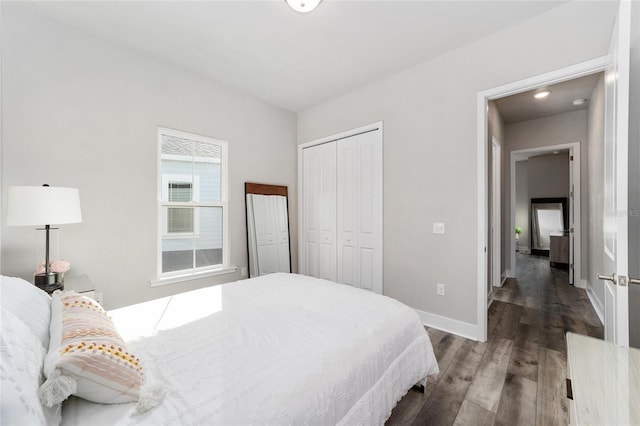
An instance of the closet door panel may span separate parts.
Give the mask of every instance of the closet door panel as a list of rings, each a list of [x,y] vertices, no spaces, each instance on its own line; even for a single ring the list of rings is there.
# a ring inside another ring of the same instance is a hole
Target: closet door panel
[[[301,262],[301,273],[334,281],[337,280],[336,230],[336,151],[335,142],[304,149],[303,154],[303,206],[304,210],[303,219],[304,242],[305,246],[304,258]]]
[[[337,251],[338,261],[338,272],[337,282],[357,286],[358,284],[357,227],[358,204],[357,181],[358,174],[357,165],[358,148],[356,136],[340,140],[337,147],[338,178],[337,185],[338,203],[337,207],[338,245]]]
[[[359,287],[367,290],[376,291],[376,284],[374,276],[377,265],[375,263],[375,259],[376,255],[375,251],[369,248],[365,248],[361,247],[359,251]]]
[[[321,232],[319,267],[320,278],[336,281],[337,277],[336,216],[336,171],[336,143],[332,142],[320,146],[322,152],[321,156],[320,179],[320,190],[319,217]]]
[[[320,150],[310,148],[303,151],[303,198],[302,202],[303,208],[303,244],[304,250],[300,260],[300,273],[318,277],[318,257],[319,229],[318,216],[319,168]]]
[[[382,159],[382,143],[380,131],[358,135],[358,177],[357,186],[358,202],[357,231],[359,275],[359,286],[382,294]]]

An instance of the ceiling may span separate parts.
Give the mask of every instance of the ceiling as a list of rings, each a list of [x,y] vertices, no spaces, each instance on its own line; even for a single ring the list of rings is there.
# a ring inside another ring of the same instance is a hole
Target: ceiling
[[[588,108],[592,93],[602,73],[598,73],[540,88],[495,100],[496,105],[505,125],[531,120]],[[535,93],[546,89],[551,92],[546,98],[540,99],[533,98]],[[573,105],[573,101],[577,99],[587,99],[585,103],[580,106]]]
[[[60,22],[139,51],[226,85],[293,112],[298,112],[383,78],[545,12],[567,1],[408,1],[324,0],[314,12],[307,14],[296,13],[281,0],[244,1],[147,1],[56,1],[24,2],[20,4]]]

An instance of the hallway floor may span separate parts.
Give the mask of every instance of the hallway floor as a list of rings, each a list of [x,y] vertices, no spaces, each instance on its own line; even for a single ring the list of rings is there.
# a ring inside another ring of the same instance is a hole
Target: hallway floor
[[[548,258],[517,253],[517,279],[508,279],[502,288],[494,288],[494,300],[489,309],[488,342],[480,343],[434,329],[428,329],[441,372],[436,381],[430,381],[424,394],[411,390],[400,400],[386,425],[566,425],[569,421],[565,384],[566,372],[566,350],[565,335],[567,331],[602,338],[603,328],[584,290],[569,285],[566,271],[550,267]]]

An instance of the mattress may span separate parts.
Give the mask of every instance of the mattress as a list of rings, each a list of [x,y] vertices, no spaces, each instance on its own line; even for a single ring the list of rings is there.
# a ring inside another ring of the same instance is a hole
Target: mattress
[[[367,291],[305,276],[279,273],[202,289],[112,311],[110,315],[131,351],[142,360],[148,383],[163,383],[168,392],[160,404],[146,413],[132,415],[133,404],[100,405],[72,397],[64,403],[62,415],[64,425],[192,425],[305,424],[315,425],[352,424],[383,424],[398,400],[415,384],[439,371],[428,336],[415,311],[393,299]]]

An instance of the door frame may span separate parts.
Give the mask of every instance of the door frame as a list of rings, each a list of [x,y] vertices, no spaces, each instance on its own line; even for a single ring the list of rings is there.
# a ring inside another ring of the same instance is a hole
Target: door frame
[[[586,288],[586,280],[582,279],[581,271],[582,259],[581,240],[582,242],[581,203],[581,159],[580,142],[574,142],[570,143],[545,146],[511,151],[510,156],[510,218],[511,230],[515,229],[516,191],[515,183],[516,181],[516,172],[515,167],[519,157],[522,158],[523,154],[537,154],[550,153],[554,151],[569,149],[569,155],[573,157],[572,177],[569,186],[573,181],[573,188],[569,188],[570,194],[573,190],[573,211],[568,213],[573,215],[574,239],[573,261],[574,265],[574,286],[581,288]],[[511,245],[509,273],[509,277],[514,278],[516,269],[516,253],[513,249],[515,246],[515,237],[512,233],[511,240]],[[573,226],[570,222],[568,226]]]
[[[528,78],[478,92],[477,97],[477,210],[477,290],[477,334],[476,339],[483,342],[487,340],[488,317],[487,312],[487,299],[486,295],[488,259],[487,251],[488,235],[488,154],[488,102],[491,100],[531,90],[540,86],[553,84],[604,71],[608,61],[608,56],[602,56],[590,60]]]

